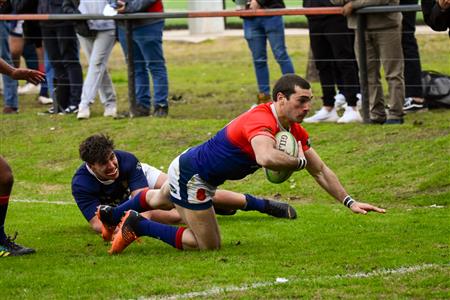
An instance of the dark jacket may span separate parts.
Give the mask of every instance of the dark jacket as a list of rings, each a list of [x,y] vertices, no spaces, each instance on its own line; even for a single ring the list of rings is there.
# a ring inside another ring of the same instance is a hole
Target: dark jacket
[[[63,0],[12,0],[13,8],[20,13],[27,13],[50,14],[63,14],[62,5]],[[41,21],[40,23],[42,27],[54,27],[74,23],[71,21],[57,20],[59,21]]]
[[[450,28],[450,9],[443,11],[439,6],[437,1],[433,0],[422,0],[421,5],[425,23],[430,26],[433,30],[438,31],[445,31]],[[450,30],[449,35],[450,37]]]
[[[270,9],[285,8],[285,4],[283,0],[257,0],[258,4],[264,9]]]
[[[314,7],[331,7],[336,6],[329,1],[331,0],[304,0],[303,3],[303,7],[307,8]],[[305,16],[309,19],[307,20],[317,20],[329,17],[334,15],[307,15]]]
[[[86,37],[92,37],[96,35],[96,32],[90,29],[87,23],[87,20],[78,20],[74,22],[75,26],[75,31],[80,35]],[[62,9],[63,13],[68,14],[81,14],[81,13],[78,9],[80,2],[79,0],[63,0],[62,7]]]

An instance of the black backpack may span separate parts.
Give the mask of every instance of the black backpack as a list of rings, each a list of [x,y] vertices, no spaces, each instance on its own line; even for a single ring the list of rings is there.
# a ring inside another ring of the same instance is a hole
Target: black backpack
[[[422,71],[422,78],[423,94],[428,107],[431,108],[450,108],[450,77],[444,74],[439,73],[434,71]]]

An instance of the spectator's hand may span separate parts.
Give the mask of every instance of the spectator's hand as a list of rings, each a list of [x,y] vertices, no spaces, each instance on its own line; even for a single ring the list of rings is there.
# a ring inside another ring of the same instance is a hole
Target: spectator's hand
[[[350,16],[348,15],[352,14],[353,10],[352,2],[350,2],[346,3],[343,7],[343,15],[346,16]]]
[[[444,10],[446,10],[450,9],[450,0],[439,0],[438,3],[440,8]]]
[[[116,9],[118,13],[125,13],[126,4],[127,3],[121,0],[118,0],[117,3],[117,7]]]
[[[45,80],[45,74],[39,71],[30,69],[22,68],[17,68],[12,71],[10,77],[16,80],[25,80],[35,85],[36,85]]]
[[[386,211],[387,210],[383,209],[377,207],[370,204],[369,204],[356,201],[351,205],[350,209],[355,213],[363,214],[367,214],[368,212],[372,211],[380,213],[385,213]]]
[[[255,0],[251,0],[249,7],[249,9],[255,10],[257,9],[261,9],[261,7],[257,1]]]

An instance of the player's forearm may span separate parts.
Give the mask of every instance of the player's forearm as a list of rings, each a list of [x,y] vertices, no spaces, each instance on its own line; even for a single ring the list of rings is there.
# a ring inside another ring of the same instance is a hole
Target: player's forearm
[[[0,59],[0,73],[10,76],[11,76],[15,69],[14,67],[10,65],[2,59]]]
[[[333,197],[339,202],[342,203],[343,199],[347,196],[347,193],[337,177],[334,172],[325,165],[324,165],[321,171],[315,174],[312,174],[318,184]]]

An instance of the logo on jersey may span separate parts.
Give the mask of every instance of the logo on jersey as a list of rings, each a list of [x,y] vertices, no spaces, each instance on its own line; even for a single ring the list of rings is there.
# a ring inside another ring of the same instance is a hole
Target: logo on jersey
[[[142,166],[140,162],[137,162],[136,167],[137,170],[142,170]]]
[[[202,201],[204,201],[206,198],[206,193],[205,189],[200,188],[200,189],[197,190],[196,196],[197,200]]]
[[[171,184],[169,184],[169,186],[171,193],[176,194],[177,194],[177,189]]]

